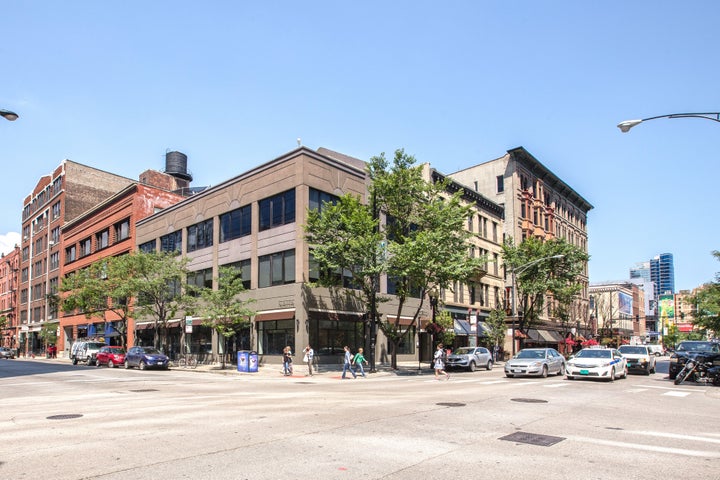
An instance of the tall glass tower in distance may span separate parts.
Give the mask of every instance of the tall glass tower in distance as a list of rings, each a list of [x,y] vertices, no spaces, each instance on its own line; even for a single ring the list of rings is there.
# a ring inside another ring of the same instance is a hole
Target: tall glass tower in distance
[[[673,255],[669,253],[665,253],[657,256],[650,260],[650,270],[651,280],[656,284],[656,291],[658,295],[671,294],[675,294],[674,273],[674,268]]]

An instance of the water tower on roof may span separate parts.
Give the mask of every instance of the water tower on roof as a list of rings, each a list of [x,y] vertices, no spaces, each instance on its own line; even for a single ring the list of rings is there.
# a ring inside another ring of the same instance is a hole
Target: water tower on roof
[[[168,151],[166,154],[166,162],[165,173],[174,177],[180,180],[183,180],[189,183],[193,178],[191,173],[187,169],[187,156],[181,152],[175,151]]]

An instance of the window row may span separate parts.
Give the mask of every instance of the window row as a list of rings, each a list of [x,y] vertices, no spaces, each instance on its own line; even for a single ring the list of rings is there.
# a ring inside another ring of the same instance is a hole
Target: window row
[[[76,244],[70,245],[65,247],[65,264],[71,263],[79,259],[106,248],[111,245],[111,230],[109,227],[83,239]],[[128,218],[114,224],[112,231],[114,234],[114,243],[116,244],[129,238],[130,236],[130,219]],[[94,249],[93,246],[93,238],[94,240]],[[59,240],[59,230],[58,235]]]

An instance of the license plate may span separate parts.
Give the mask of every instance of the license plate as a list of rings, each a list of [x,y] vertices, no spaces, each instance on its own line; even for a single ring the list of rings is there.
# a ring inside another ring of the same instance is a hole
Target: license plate
[[[589,371],[585,369],[581,369],[583,370],[580,370],[580,374],[583,375],[588,375],[589,373]]]
[[[512,369],[512,372],[515,373],[521,373],[522,371],[522,369]]]
[[[636,364],[634,364],[630,362],[628,362],[627,365],[627,367],[632,367]]]

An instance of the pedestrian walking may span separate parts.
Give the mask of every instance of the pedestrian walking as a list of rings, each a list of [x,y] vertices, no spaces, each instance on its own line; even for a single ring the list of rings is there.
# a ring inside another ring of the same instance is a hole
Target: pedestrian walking
[[[284,375],[289,376],[287,375],[292,375],[293,371],[292,364],[292,352],[290,346],[286,346],[283,350],[283,359]]]
[[[353,357],[349,347],[345,345],[344,349],[345,353],[344,356],[344,360],[342,374],[342,379],[344,379],[347,371],[349,369],[353,376],[353,378],[358,378],[353,368],[352,363]]]
[[[436,351],[434,355],[434,367],[435,377],[438,381],[441,373],[445,375],[446,380],[449,380],[450,376],[445,370],[445,364],[444,360],[445,356],[445,352],[443,348],[443,344],[439,344]]]
[[[304,354],[303,361],[307,364],[309,376],[313,376],[313,369],[314,351],[309,343],[304,350]]]
[[[359,348],[353,359],[353,364],[357,367],[355,368],[359,368],[362,377],[366,377],[363,366],[363,363],[366,364],[368,363],[363,354],[363,348]]]

